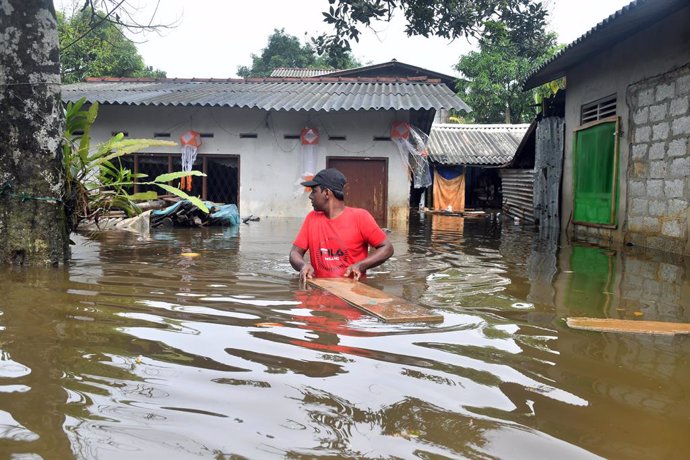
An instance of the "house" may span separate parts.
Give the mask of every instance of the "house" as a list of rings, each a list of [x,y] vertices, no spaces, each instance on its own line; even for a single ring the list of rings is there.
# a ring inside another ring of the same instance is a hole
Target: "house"
[[[313,173],[324,167],[338,167],[350,178],[346,192],[349,205],[369,208],[382,226],[389,220],[406,219],[409,206],[410,186],[407,168],[391,138],[391,128],[394,122],[402,121],[417,126],[430,126],[436,111],[441,109],[470,110],[441,80],[425,77],[320,77],[309,78],[195,79],[92,78],[85,82],[64,86],[62,94],[65,101],[86,100],[100,105],[99,116],[92,130],[94,142],[103,141],[120,131],[132,138],[154,138],[174,140],[189,130],[199,132],[201,142],[194,168],[206,173],[206,177],[194,177],[190,193],[211,201],[238,204],[240,214],[267,217],[303,217],[310,208],[305,189],[298,185],[307,172]],[[125,164],[135,171],[152,176],[181,169],[181,151],[179,146],[125,157]]]
[[[434,181],[432,205],[427,207],[442,210],[462,211],[466,208],[500,208],[502,201],[502,186],[500,174],[500,168],[512,159],[528,128],[529,124],[433,124],[429,138],[429,157],[434,168]]]
[[[367,65],[349,69],[329,69],[307,68],[280,67],[272,70],[271,77],[295,77],[299,78],[320,76],[343,77],[424,77],[441,80],[452,92],[456,92],[455,82],[457,78],[452,76],[409,64],[401,62],[396,59],[387,62]]]
[[[402,77],[425,77],[439,80],[449,88],[453,93],[457,93],[456,85],[457,77],[452,76],[409,64],[401,62],[396,59],[390,61],[376,64],[372,64],[350,69],[332,71],[326,75],[333,77],[391,77],[395,78]],[[434,123],[447,123],[451,112],[446,108],[441,108],[436,111],[436,115],[431,121]],[[431,123],[427,126],[419,126],[419,128],[428,133],[431,127]]]
[[[575,239],[610,244],[632,244],[686,255],[690,254],[689,228],[690,214],[690,155],[688,144],[690,132],[690,4],[687,0],[637,0],[610,16],[532,73],[526,81],[525,88],[529,89],[561,77],[567,77],[567,89],[565,99],[565,132],[560,222],[562,231]]]

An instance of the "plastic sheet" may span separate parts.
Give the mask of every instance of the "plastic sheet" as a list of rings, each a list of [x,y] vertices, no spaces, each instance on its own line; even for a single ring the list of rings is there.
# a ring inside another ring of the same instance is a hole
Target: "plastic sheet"
[[[405,136],[392,136],[392,140],[396,143],[402,161],[410,170],[412,174],[413,186],[416,188],[426,188],[432,184],[432,179],[431,172],[428,160],[428,152],[427,148],[428,142],[428,136],[416,127],[407,125],[409,130]]]

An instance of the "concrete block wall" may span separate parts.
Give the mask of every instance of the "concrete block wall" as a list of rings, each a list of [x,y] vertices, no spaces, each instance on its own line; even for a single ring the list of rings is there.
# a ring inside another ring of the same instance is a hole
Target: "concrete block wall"
[[[630,86],[627,92],[630,148],[630,156],[626,178],[628,187],[627,202],[627,218],[624,225],[626,243],[682,254],[690,254],[689,232],[690,210],[690,149],[688,141],[690,137],[690,64],[656,77],[645,80]]]

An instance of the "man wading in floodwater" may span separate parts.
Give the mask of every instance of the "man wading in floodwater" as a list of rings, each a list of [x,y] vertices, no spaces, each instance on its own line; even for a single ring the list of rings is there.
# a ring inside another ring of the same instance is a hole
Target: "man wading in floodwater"
[[[393,255],[395,249],[368,210],[344,206],[344,186],[348,180],[338,169],[330,168],[319,171],[312,180],[300,183],[306,187],[312,187],[309,197],[314,210],[307,215],[293,244],[289,257],[291,266],[300,273],[300,282],[314,277],[320,278],[351,277],[357,280],[370,268],[380,265]],[[309,251],[309,261],[304,260],[304,254]],[[369,246],[376,248],[369,254]]]

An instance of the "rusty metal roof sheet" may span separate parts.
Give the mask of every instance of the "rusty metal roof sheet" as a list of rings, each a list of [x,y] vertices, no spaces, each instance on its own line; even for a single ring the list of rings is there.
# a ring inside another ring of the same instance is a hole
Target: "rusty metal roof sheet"
[[[286,67],[279,67],[272,70],[270,76],[273,77],[302,78],[316,77],[334,72],[338,70],[330,69],[302,68]]]
[[[85,82],[62,86],[62,96],[64,101],[76,101],[83,97],[89,102],[116,105],[171,106],[207,106],[249,108],[284,111],[405,110],[438,109],[442,108],[469,111],[469,107],[439,80],[422,77],[394,78],[374,78],[317,77],[300,79],[288,78],[210,79],[153,79],[131,78],[90,78]]]
[[[496,166],[504,164],[512,159],[520,142],[527,131],[529,124],[433,124],[429,138],[429,155],[432,160],[441,164],[464,165],[479,165]]]
[[[523,88],[527,90],[565,76],[569,69],[596,54],[608,49],[619,41],[629,37],[679,9],[688,5],[688,0],[636,0],[609,16],[587,32],[561,50],[558,54],[535,70],[527,78]]]

